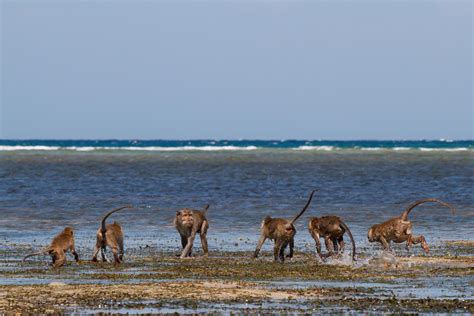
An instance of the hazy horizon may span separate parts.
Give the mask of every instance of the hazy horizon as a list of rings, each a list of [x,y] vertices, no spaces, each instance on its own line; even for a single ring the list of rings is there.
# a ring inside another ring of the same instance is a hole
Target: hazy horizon
[[[1,26],[0,139],[67,139],[234,140],[242,139],[251,140],[470,140],[474,138],[473,80],[473,5],[471,1],[442,2],[432,1],[399,2],[395,1],[263,2],[123,1],[94,2],[72,1],[61,2],[0,0]]]

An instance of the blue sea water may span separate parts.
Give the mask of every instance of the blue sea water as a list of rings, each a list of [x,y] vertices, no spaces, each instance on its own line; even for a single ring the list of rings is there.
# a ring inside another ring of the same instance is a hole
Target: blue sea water
[[[304,205],[310,190],[319,188],[311,207],[297,223],[296,251],[314,251],[314,244],[306,229],[309,216],[340,215],[352,230],[361,249],[378,246],[367,243],[367,228],[397,215],[414,200],[429,197],[439,198],[455,205],[457,213],[453,217],[445,207],[434,204],[421,205],[411,213],[415,234],[424,234],[429,243],[460,239],[472,241],[474,228],[474,141],[448,141],[315,141],[203,140],[181,141],[144,140],[0,140],[0,245],[44,245],[67,224],[75,227],[78,247],[87,254],[91,251],[100,218],[107,210],[126,204],[133,204],[137,209],[114,214],[111,219],[123,223],[128,247],[150,245],[165,250],[178,250],[180,246],[172,221],[176,210],[185,207],[197,208],[209,203],[209,244],[211,251],[221,250],[249,251],[254,248],[259,235],[260,222],[264,216],[291,217]],[[272,249],[268,241],[263,250]]]

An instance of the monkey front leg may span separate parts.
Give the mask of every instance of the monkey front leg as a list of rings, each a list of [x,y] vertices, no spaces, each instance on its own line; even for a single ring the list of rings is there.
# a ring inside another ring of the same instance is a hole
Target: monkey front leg
[[[274,248],[274,261],[278,261],[279,259],[280,250],[282,246],[282,241],[278,239],[275,239]]]
[[[327,253],[326,257],[333,256],[334,254],[334,244],[330,238],[326,236],[324,239],[325,241],[325,245],[328,252],[328,255]]]
[[[390,247],[390,243],[383,237],[380,237],[380,241],[382,244],[384,250],[387,251],[391,251]]]
[[[181,254],[180,258],[184,258],[190,255],[190,254],[193,244],[195,237],[196,232],[194,230],[188,238],[186,246],[183,250]]]
[[[73,244],[70,248],[70,251],[73,255],[76,262],[79,262],[79,257],[75,249],[74,245]]]
[[[321,259],[322,260],[324,260],[321,247],[320,236],[317,234],[316,233],[313,237],[315,241],[316,245],[316,249],[317,253]]]
[[[257,246],[253,256],[255,258],[257,258],[262,246],[263,246],[264,242],[265,242],[266,238],[265,234],[262,233],[260,238],[257,244]]]

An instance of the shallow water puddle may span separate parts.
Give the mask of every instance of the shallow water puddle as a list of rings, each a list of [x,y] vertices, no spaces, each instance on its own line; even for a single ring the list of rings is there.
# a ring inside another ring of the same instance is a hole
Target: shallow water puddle
[[[455,298],[470,299],[474,299],[474,293],[472,285],[474,277],[457,278],[435,277],[433,278],[403,279],[398,279],[388,283],[364,281],[285,281],[261,282],[271,288],[286,289],[334,288],[345,289],[360,289],[362,293],[349,293],[345,296],[352,297],[356,297],[360,296],[369,297],[383,297],[410,298],[423,299],[427,298],[436,299],[451,299]]]

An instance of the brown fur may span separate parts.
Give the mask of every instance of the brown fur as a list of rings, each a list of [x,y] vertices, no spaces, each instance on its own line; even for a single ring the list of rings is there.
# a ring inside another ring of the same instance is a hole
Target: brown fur
[[[60,233],[54,237],[49,247],[48,247],[42,251],[28,255],[23,258],[23,261],[32,256],[49,254],[52,259],[52,266],[56,268],[63,266],[67,262],[66,253],[69,250],[74,257],[76,262],[79,262],[79,257],[75,249],[74,240],[74,233],[73,228],[68,226]]]
[[[309,232],[315,241],[317,252],[321,259],[326,258],[344,250],[344,244],[343,235],[347,232],[351,240],[353,248],[352,257],[355,261],[356,249],[354,239],[349,229],[339,216],[324,216],[322,217],[314,217],[309,220],[308,227]],[[321,248],[320,238],[324,238],[326,247],[328,254],[322,255]]]
[[[269,216],[265,217],[261,225],[261,235],[254,253],[253,257],[257,258],[262,246],[267,238],[273,240],[274,240],[274,260],[284,262],[285,259],[284,252],[287,246],[290,245],[290,251],[288,257],[293,258],[294,238],[296,231],[294,223],[306,210],[310,205],[313,195],[316,190],[315,190],[310,193],[308,201],[301,211],[291,220],[280,218],[272,218]]]
[[[101,222],[101,225],[97,232],[96,237],[96,243],[92,259],[93,262],[97,262],[97,258],[99,251],[102,251],[102,261],[106,261],[105,251],[108,246],[112,250],[114,257],[115,263],[120,264],[123,260],[124,248],[123,244],[124,236],[122,228],[120,224],[116,222],[106,225],[105,223],[107,218],[112,214],[123,209],[127,208],[131,208],[134,206],[127,205],[113,210],[107,213],[103,218]]]
[[[193,244],[196,234],[200,235],[201,242],[205,257],[208,256],[207,232],[209,225],[206,215],[209,205],[206,205],[202,211],[194,210],[187,208],[177,211],[174,221],[174,224],[181,238],[182,250],[180,257],[182,258],[191,257]]]
[[[420,200],[413,203],[398,217],[390,219],[383,223],[374,225],[368,230],[368,238],[369,242],[380,242],[385,250],[390,250],[390,242],[401,243],[406,241],[406,249],[409,250],[409,247],[413,244],[417,244],[421,243],[421,246],[426,253],[429,254],[429,248],[423,235],[417,236],[413,236],[412,231],[412,223],[408,219],[408,215],[412,209],[421,204],[428,202],[436,202],[450,208],[454,214],[455,211],[453,206],[438,199],[429,198]]]

